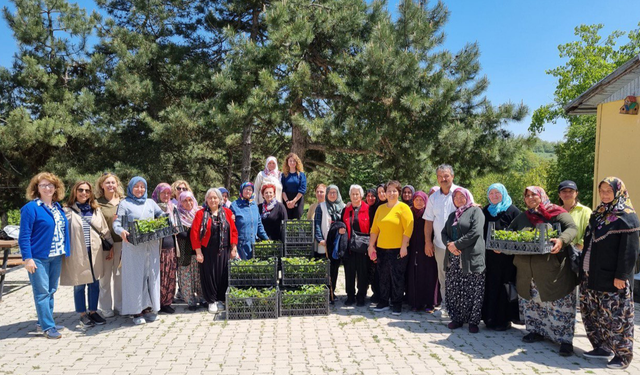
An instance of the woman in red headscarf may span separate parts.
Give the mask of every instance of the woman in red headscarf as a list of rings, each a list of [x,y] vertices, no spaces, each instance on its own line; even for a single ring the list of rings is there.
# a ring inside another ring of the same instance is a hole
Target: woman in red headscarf
[[[523,341],[529,343],[547,339],[560,344],[560,356],[569,356],[573,354],[572,342],[574,334],[576,310],[576,294],[577,276],[571,269],[569,256],[571,249],[571,244],[577,234],[577,228],[570,214],[560,206],[551,204],[545,190],[537,186],[530,186],[525,189],[524,198],[527,210],[516,217],[509,227],[510,230],[522,230],[526,228],[535,228],[539,223],[560,224],[561,234],[559,238],[551,239],[554,245],[549,254],[519,255],[514,256],[514,264],[517,268],[516,285],[528,334],[523,337]]]

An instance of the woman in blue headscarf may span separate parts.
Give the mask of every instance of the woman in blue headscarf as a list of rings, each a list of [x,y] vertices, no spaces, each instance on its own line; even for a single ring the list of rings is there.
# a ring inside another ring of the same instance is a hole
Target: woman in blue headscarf
[[[257,206],[253,199],[254,195],[254,185],[250,182],[244,182],[240,187],[240,197],[232,203],[231,210],[235,216],[235,221],[238,234],[238,239],[237,252],[241,259],[250,259],[254,256],[252,246],[255,242],[257,236],[265,240],[269,239],[267,234],[263,226],[260,214]]]
[[[488,328],[500,331],[508,330],[511,326],[511,322],[520,321],[517,296],[512,300],[509,292],[510,288],[515,288],[516,268],[513,264],[513,256],[495,252],[487,248],[486,253],[486,269],[485,292],[482,310],[482,318]],[[520,210],[514,206],[505,186],[499,183],[494,183],[488,188],[487,192],[489,203],[483,210],[485,221],[484,233],[485,237],[490,222],[495,222],[495,230],[503,230],[507,228],[514,218],[520,214]]]
[[[123,240],[123,245],[121,261],[122,287],[122,315],[133,315],[133,323],[137,325],[155,321],[160,307],[160,248],[158,240],[143,243],[133,246],[128,239],[130,227],[135,220],[155,218],[166,215],[154,200],[147,198],[147,183],[144,178],[137,176],[129,181],[127,189],[127,197],[119,203],[116,218],[113,225],[114,230]]]

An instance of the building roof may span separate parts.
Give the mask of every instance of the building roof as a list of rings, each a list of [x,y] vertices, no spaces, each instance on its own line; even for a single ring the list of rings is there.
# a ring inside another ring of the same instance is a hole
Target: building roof
[[[637,55],[622,65],[616,70],[594,85],[578,97],[564,107],[565,112],[570,115],[593,114],[597,113],[597,105],[605,101],[618,91],[624,88],[630,83],[640,77],[640,55]]]

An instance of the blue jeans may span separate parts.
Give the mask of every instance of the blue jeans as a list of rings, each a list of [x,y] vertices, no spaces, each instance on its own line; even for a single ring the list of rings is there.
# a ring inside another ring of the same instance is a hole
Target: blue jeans
[[[54,300],[54,294],[57,289],[61,271],[62,260],[62,256],[57,256],[44,259],[33,259],[37,268],[33,274],[29,273],[28,274],[32,287],[37,315],[39,324],[44,332],[56,326],[53,318]]]
[[[92,283],[74,286],[74,300],[75,308],[77,313],[83,313],[87,311],[86,305],[85,292],[85,288],[86,286],[88,297],[88,309],[91,313],[97,311],[97,307],[99,298],[100,285],[98,280],[96,280]]]

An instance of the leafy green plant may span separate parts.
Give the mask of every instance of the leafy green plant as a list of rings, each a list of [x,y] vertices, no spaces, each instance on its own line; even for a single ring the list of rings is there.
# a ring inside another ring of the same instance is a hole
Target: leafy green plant
[[[540,237],[540,232],[536,229],[526,229],[520,231],[498,230],[494,231],[493,237],[497,240],[507,241],[526,242],[537,242]],[[558,230],[548,229],[546,231],[546,240],[558,237]]]
[[[163,216],[156,219],[145,219],[135,220],[135,224],[138,229],[139,233],[142,234],[152,233],[158,230],[166,228],[169,226],[169,222],[168,217]]]
[[[326,277],[326,261],[319,259],[311,259],[296,257],[282,257],[283,271],[287,278],[293,278],[297,279],[302,278],[321,278]]]
[[[302,285],[299,289],[282,291],[281,296],[281,306],[283,310],[292,310],[298,308],[311,308],[315,307],[322,308],[326,302],[326,294],[327,288],[323,285]]]
[[[259,289],[253,288],[241,289],[230,287],[227,293],[227,308],[229,313],[246,313],[247,315],[243,314],[242,318],[263,318],[263,315],[275,310],[277,311],[277,288],[267,288]]]

